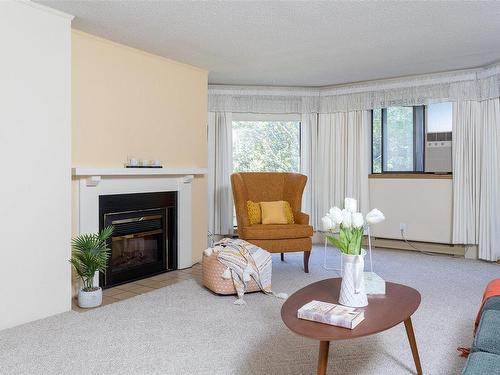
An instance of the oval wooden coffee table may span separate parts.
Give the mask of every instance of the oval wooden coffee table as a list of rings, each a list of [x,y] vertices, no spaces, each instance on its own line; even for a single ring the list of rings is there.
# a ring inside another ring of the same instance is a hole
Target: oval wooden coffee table
[[[288,328],[297,334],[308,338],[320,341],[318,365],[317,374],[326,374],[330,341],[350,339],[371,335],[387,330],[403,322],[405,327],[418,375],[422,374],[421,366],[412,324],[411,317],[419,306],[421,299],[420,293],[414,289],[400,284],[386,282],[386,295],[368,296],[369,304],[365,309],[365,319],[353,330],[310,321],[297,318],[297,312],[300,307],[313,300],[317,300],[332,303],[338,303],[341,282],[341,278],[334,278],[320,281],[309,285],[292,294],[283,305],[281,311],[282,320]]]

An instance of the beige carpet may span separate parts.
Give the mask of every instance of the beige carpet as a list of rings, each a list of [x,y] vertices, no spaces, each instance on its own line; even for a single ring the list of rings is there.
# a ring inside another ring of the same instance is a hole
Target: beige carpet
[[[281,300],[257,293],[246,296],[247,306],[232,305],[233,297],[218,297],[203,289],[193,279],[149,293],[84,313],[70,312],[0,332],[0,374],[314,374],[316,369],[318,343],[295,335],[285,327],[280,318]],[[500,267],[494,264],[440,256],[433,256],[401,251],[377,250],[374,255],[376,271],[387,280],[403,283],[416,288],[422,295],[422,303],[413,320],[425,374],[459,374],[465,360],[457,356],[456,347],[471,345],[472,323],[485,285],[490,279],[500,276]],[[352,341],[336,342],[331,345],[329,374],[415,374],[413,363],[404,329],[401,325],[380,334]],[[300,254],[287,254],[285,263],[280,262],[279,255],[274,256],[273,286],[275,291],[290,293],[314,281],[336,276],[335,271],[327,271],[322,268],[323,250],[315,247],[311,261],[310,274],[303,274]],[[331,250],[329,260],[334,263],[339,259]]]

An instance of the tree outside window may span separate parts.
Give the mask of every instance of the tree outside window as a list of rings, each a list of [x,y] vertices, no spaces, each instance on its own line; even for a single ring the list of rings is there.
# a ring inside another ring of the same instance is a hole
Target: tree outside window
[[[232,134],[233,138],[233,172],[299,172],[300,168],[300,122],[296,121],[233,121],[232,126],[233,130]]]
[[[380,109],[374,109],[372,112],[372,173],[399,172],[423,172],[424,163],[423,159],[424,153],[424,106],[404,107],[391,107]]]

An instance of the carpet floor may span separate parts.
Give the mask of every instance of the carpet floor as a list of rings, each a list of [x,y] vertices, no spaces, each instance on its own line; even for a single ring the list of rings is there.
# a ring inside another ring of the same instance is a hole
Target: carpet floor
[[[318,343],[295,335],[286,328],[279,317],[282,300],[256,293],[245,296],[247,304],[243,306],[233,305],[233,296],[219,297],[206,290],[193,280],[186,281],[84,313],[69,312],[0,332],[0,374],[313,374],[316,370]],[[423,302],[412,318],[424,374],[459,374],[465,362],[455,350],[460,346],[470,346],[474,319],[486,282],[500,275],[500,267],[494,264],[443,256],[432,256],[411,252],[377,249],[374,253],[374,270],[386,280],[406,284],[420,291]],[[333,374],[416,374],[404,328],[402,324],[385,332],[364,338],[331,343],[328,373]],[[309,274],[303,274],[301,254],[287,254],[285,262],[281,262],[278,255],[273,256],[273,290],[290,293],[312,282],[331,277],[337,277],[337,272],[323,269],[323,248],[317,246],[313,252]],[[338,265],[338,254],[330,249],[328,260],[333,265]]]

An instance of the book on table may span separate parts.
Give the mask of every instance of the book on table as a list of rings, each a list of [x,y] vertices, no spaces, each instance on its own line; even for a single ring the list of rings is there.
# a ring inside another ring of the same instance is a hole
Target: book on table
[[[300,308],[297,313],[298,318],[317,322],[341,327],[350,329],[354,329],[358,324],[364,320],[364,311],[359,309],[344,306],[336,304],[313,300]]]

